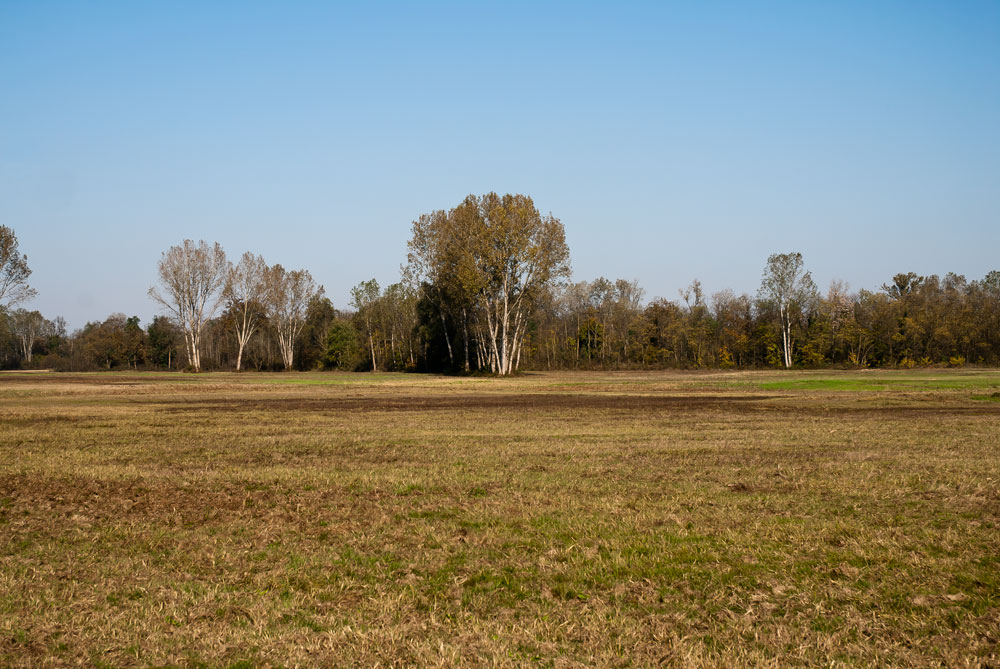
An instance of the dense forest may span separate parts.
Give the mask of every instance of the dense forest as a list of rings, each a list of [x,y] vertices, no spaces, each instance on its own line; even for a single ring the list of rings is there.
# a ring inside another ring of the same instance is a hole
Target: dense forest
[[[335,369],[509,374],[522,370],[581,369],[954,366],[1000,364],[1000,271],[974,281],[953,273],[942,277],[898,272],[879,289],[852,292],[840,281],[820,292],[798,253],[775,254],[765,260],[760,288],[754,296],[725,290],[706,297],[697,279],[671,299],[645,299],[646,291],[633,279],[570,281],[569,252],[560,220],[540,214],[529,197],[491,194],[468,197],[454,209],[431,212],[415,220],[399,282],[383,287],[372,278],[353,287],[348,308],[336,309],[307,270],[287,270],[248,252],[232,263],[219,245],[187,240],[165,252],[157,264],[159,283],[148,292],[164,312],[148,323],[118,312],[69,333],[62,318],[50,318],[23,307],[35,294],[28,282],[31,272],[12,229],[0,225],[0,366],[79,371],[106,369],[235,370]]]

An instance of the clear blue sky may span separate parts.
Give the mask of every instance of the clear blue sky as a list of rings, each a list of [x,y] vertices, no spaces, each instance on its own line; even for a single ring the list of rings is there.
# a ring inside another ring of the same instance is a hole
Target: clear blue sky
[[[233,258],[250,249],[272,263],[308,268],[341,308],[351,286],[374,275],[383,284],[397,280],[411,221],[423,212],[454,206],[468,193],[521,192],[565,222],[576,279],[637,277],[650,296],[677,297],[677,290],[698,277],[709,293],[726,287],[755,293],[768,253],[800,250],[821,288],[837,277],[857,288],[876,288],[897,272],[962,273],[972,280],[1000,267],[1000,2],[980,2],[442,3],[64,2],[0,0],[0,222],[15,229],[40,296],[29,306],[78,326],[120,311],[150,320],[156,309],[146,296],[161,252],[185,238],[219,241]]]

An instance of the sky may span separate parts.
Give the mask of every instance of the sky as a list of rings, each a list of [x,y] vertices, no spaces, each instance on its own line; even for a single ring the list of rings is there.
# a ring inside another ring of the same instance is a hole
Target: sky
[[[220,242],[232,259],[249,250],[285,267],[308,269],[338,308],[347,308],[350,287],[373,276],[384,285],[398,280],[412,221],[422,213],[454,207],[469,193],[525,193],[565,225],[575,279],[637,278],[649,297],[673,298],[696,277],[707,291],[756,292],[768,254],[799,250],[821,289],[837,278],[856,288],[876,289],[898,272],[965,274],[970,281],[1000,267],[1000,3],[996,2],[488,2],[63,2],[0,0],[0,223],[15,229],[39,295],[27,307],[65,318],[72,329],[119,311],[149,321],[158,308],[147,296],[161,254],[186,238]]]

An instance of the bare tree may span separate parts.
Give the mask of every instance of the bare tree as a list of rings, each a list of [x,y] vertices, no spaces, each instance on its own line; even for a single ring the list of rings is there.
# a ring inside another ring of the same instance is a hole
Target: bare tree
[[[229,312],[238,344],[238,352],[235,370],[240,371],[245,346],[260,325],[267,300],[267,279],[268,267],[261,256],[246,252],[237,264],[230,267],[223,291],[223,297],[228,303]]]
[[[32,350],[36,340],[54,330],[53,324],[48,321],[37,311],[28,311],[24,309],[17,309],[10,316],[10,328],[18,343],[24,360],[30,364],[32,357]]]
[[[768,258],[763,277],[760,292],[764,298],[773,301],[778,308],[782,338],[783,361],[786,368],[792,367],[792,327],[797,315],[815,299],[817,290],[809,272],[805,271],[801,253],[773,254]]]
[[[613,312],[613,321],[618,332],[622,345],[622,358],[627,362],[629,358],[630,330],[640,311],[640,307],[645,291],[641,287],[637,279],[630,281],[618,278],[615,282]]]
[[[417,316],[416,307],[418,299],[418,293],[405,283],[399,282],[386,287],[380,301],[384,304],[383,315],[385,322],[385,328],[388,332],[391,353],[390,360],[393,367],[405,367],[407,358],[410,365],[415,365],[414,351],[411,334],[417,326]]]
[[[202,333],[206,324],[212,317],[221,299],[221,293],[229,268],[225,253],[219,244],[209,245],[203,241],[184,240],[182,245],[172,247],[162,255],[158,265],[158,272],[164,295],[154,286],[149,289],[149,295],[168,310],[184,332],[186,350],[192,367],[199,372],[201,368],[200,350]]]
[[[279,263],[266,271],[265,291],[269,318],[277,336],[280,350],[286,370],[292,368],[294,356],[294,344],[305,323],[309,303],[315,297],[321,296],[324,292],[323,286],[316,285],[310,273],[306,270],[286,271]]]
[[[31,273],[30,269],[27,264],[27,256],[18,252],[18,240],[13,230],[9,227],[0,225],[0,309],[7,309],[31,299],[36,295],[36,291],[28,286],[26,282]]]
[[[854,302],[849,290],[849,286],[846,282],[832,279],[824,305],[829,319],[830,329],[830,341],[831,355],[835,355],[837,351],[839,342],[845,330],[849,328],[850,323],[853,318]]]

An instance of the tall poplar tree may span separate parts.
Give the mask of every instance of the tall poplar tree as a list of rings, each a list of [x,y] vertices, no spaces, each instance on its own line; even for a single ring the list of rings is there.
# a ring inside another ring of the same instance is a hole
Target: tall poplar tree
[[[182,245],[172,247],[162,255],[157,267],[163,293],[155,286],[149,289],[148,294],[157,302],[166,308],[183,331],[189,363],[196,372],[201,370],[201,339],[206,323],[212,318],[220,300],[220,295],[229,267],[224,251],[217,242],[210,246],[203,240],[197,243],[185,239]]]
[[[762,296],[776,305],[779,315],[779,322],[782,338],[782,350],[784,366],[789,369],[792,365],[793,334],[792,326],[803,308],[808,306],[817,294],[817,290],[809,272],[805,270],[801,252],[782,254],[772,254],[767,260],[760,291]]]

